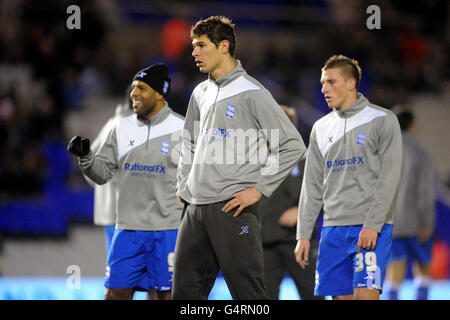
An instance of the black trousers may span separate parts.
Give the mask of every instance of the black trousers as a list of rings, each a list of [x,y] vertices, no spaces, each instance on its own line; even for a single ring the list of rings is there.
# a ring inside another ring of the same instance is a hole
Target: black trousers
[[[302,300],[322,300],[325,298],[318,296],[314,296],[315,277],[315,273],[317,254],[317,244],[312,239],[309,255],[310,264],[304,269],[302,269],[295,259],[294,250],[296,246],[296,241],[289,241],[272,243],[263,245],[264,251],[265,279],[272,299],[279,299],[279,291],[281,283],[286,273],[290,275],[296,286]]]
[[[235,210],[225,214],[221,209],[227,201],[203,205],[187,205],[179,228],[175,251],[172,298],[178,299],[206,300],[213,286],[219,270],[221,270],[233,299],[248,300],[259,299],[269,299],[269,294],[265,284],[264,275],[264,263],[260,220],[257,214],[257,204],[244,209],[238,217],[233,217]]]

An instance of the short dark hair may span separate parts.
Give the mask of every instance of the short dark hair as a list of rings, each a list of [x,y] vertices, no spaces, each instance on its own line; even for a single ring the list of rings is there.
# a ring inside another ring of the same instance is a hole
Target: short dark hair
[[[226,40],[229,42],[229,52],[231,57],[234,57],[234,53],[236,46],[236,39],[235,26],[230,19],[224,16],[212,16],[206,19],[200,20],[191,28],[191,36],[192,38],[201,36],[206,35],[217,47],[221,41]]]
[[[348,57],[343,55],[334,55],[328,59],[322,69],[322,71],[333,68],[340,68],[343,76],[347,79],[350,78],[354,78],[356,81],[356,85],[355,87],[357,91],[359,88],[359,84],[361,79],[362,71],[359,65],[357,60]]]
[[[408,129],[414,121],[414,116],[412,112],[410,111],[402,111],[397,115],[401,130],[403,131],[408,130]]]

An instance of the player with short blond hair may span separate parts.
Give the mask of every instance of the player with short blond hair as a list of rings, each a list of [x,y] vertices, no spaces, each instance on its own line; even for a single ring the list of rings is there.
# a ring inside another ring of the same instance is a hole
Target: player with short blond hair
[[[340,55],[335,55],[327,60],[322,70],[321,78],[322,92],[331,112],[317,121],[312,128],[299,204],[299,213],[297,229],[297,237],[298,241],[295,253],[298,262],[303,268],[308,264],[310,239],[317,218],[323,206],[324,219],[317,262],[315,295],[331,296],[335,299],[379,299],[391,250],[393,217],[396,197],[400,181],[402,157],[402,141],[400,129],[396,116],[389,110],[373,104],[358,91],[361,70],[356,60]]]

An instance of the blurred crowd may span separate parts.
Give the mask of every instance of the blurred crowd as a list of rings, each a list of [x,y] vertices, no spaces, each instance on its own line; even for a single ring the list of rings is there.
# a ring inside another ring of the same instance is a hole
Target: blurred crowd
[[[337,1],[249,1],[248,5],[261,11],[253,10],[253,16],[238,14],[241,4],[237,1],[197,1],[198,8],[184,11],[186,4],[180,1],[127,1],[111,0],[61,1],[1,0],[0,8],[0,199],[36,196],[44,189],[46,173],[51,165],[43,150],[43,144],[56,141],[66,144],[67,138],[63,123],[68,112],[83,109],[84,98],[88,95],[123,97],[130,80],[136,71],[158,60],[166,62],[170,67],[173,85],[168,101],[175,110],[184,115],[192,88],[205,77],[197,71],[192,59],[189,32],[190,25],[198,19],[220,12],[217,8],[225,3],[226,12],[234,9],[236,16],[230,15],[238,30],[238,49],[235,56],[242,61],[247,71],[269,88],[277,101],[297,108],[301,105],[307,105],[318,114],[327,112],[327,108],[321,96],[319,79],[321,66],[330,55],[340,53],[356,58],[364,70],[361,89],[371,100],[387,108],[406,102],[411,94],[425,92],[441,95],[449,88],[448,70],[450,62],[447,51],[449,42],[447,14],[449,10],[447,1]],[[148,34],[136,33],[137,42],[142,41],[142,47],[122,48],[120,42],[110,40],[116,33],[130,30],[126,35],[133,36],[133,28],[148,29]],[[369,30],[366,26],[367,14],[364,9],[371,3],[378,3],[381,9],[381,30]],[[69,15],[66,10],[70,4],[77,4],[81,9],[81,30],[69,30],[65,23]],[[307,135],[314,119],[304,118],[299,120],[299,128],[307,143]],[[277,19],[268,19],[264,8],[270,8]],[[215,11],[208,13],[206,8],[213,8],[216,2]],[[125,59],[120,53],[126,51]]]

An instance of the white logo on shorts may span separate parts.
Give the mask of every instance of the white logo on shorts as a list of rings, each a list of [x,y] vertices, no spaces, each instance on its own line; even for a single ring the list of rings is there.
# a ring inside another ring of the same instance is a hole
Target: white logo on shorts
[[[168,267],[169,265],[168,270],[169,272],[173,272],[174,266],[174,252],[170,252],[168,255],[167,259]]]
[[[106,268],[105,274],[106,278],[109,278],[110,276],[110,266],[107,265]]]

